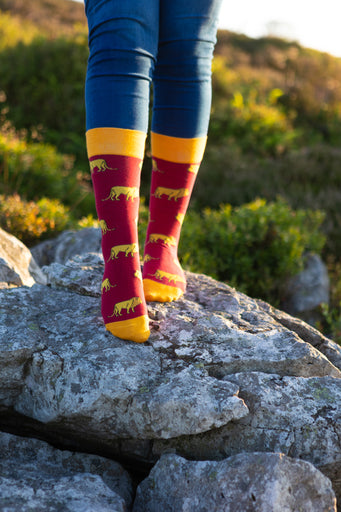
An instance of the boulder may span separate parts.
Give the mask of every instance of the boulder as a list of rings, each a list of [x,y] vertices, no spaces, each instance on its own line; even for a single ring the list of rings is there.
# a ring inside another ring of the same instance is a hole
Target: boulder
[[[50,264],[54,262],[61,263],[65,263],[70,259],[77,255],[81,255],[93,252],[101,252],[101,228],[85,228],[78,231],[71,230],[62,232],[59,236],[54,239],[44,241],[31,248],[31,252],[35,260],[40,267]]]
[[[104,268],[102,254],[91,252],[83,255],[76,255],[71,259],[62,264],[55,261],[42,269],[46,280],[46,284],[55,288],[63,288],[84,295],[89,295],[95,297],[101,297],[101,286]]]
[[[138,487],[132,512],[243,512],[248,511],[271,512],[295,512],[299,510],[313,512],[336,512],[336,499],[329,480],[310,463],[288,457],[278,453],[242,453],[221,461],[189,461],[174,454],[163,455],[147,477]]]
[[[87,437],[110,444],[115,439],[130,437],[140,439],[166,438],[202,432],[225,424],[248,413],[248,409],[238,396],[238,385],[217,380],[195,364],[175,365],[150,345],[138,345],[132,342],[123,342],[106,331],[100,318],[100,304],[97,298],[79,295],[66,290],[57,290],[38,285],[30,289],[7,290],[0,308],[0,323],[4,336],[0,343],[0,354],[4,356],[0,370],[0,378],[5,384],[1,392],[0,402],[22,414],[31,417],[56,429],[67,430],[77,436],[81,431]],[[18,366],[9,372],[7,366],[16,359]],[[18,391],[18,371],[22,373],[22,386]],[[10,339],[6,338],[10,331]]]
[[[184,298],[172,303],[152,303],[148,305],[152,335],[145,345],[122,341],[105,330],[100,312],[100,285],[104,264],[100,255],[86,253],[64,263],[55,263],[43,269],[49,284],[0,290],[0,427],[15,432],[24,432],[74,450],[96,452],[145,467],[156,462],[162,454],[170,450],[191,459],[219,460],[244,451],[282,452],[311,462],[332,479],[335,490],[340,491],[341,434],[337,410],[341,410],[341,348],[309,326],[206,276],[187,273],[188,287]]]
[[[46,278],[37,264],[28,248],[15,237],[0,228],[0,289],[4,288],[8,288],[25,285],[26,286],[31,286],[36,283],[46,284]]]
[[[128,473],[117,463],[99,456],[58,450],[41,441],[34,439],[28,439],[0,432],[1,471],[0,476],[0,511],[27,512],[34,510],[50,512],[60,510],[74,512],[82,511],[93,512],[117,511],[122,512],[129,510],[132,502],[132,484]]]
[[[278,452],[310,462],[332,480],[336,494],[341,497],[341,465],[340,380],[330,377],[317,378],[287,377],[256,372],[236,374],[225,378],[239,384],[240,388],[239,396],[243,398],[251,413],[244,418],[230,423],[214,432],[209,432],[202,436],[164,441],[158,441],[153,444],[153,452],[156,460],[165,452],[173,451],[188,458],[201,459],[217,459],[245,452],[263,451],[268,452]]]
[[[329,278],[326,266],[317,254],[307,254],[305,258],[304,270],[289,280],[286,286],[285,299],[281,305],[284,310],[291,315],[298,316],[307,322],[312,324],[316,323],[316,320],[320,320],[321,314],[318,308],[324,303],[329,304]]]

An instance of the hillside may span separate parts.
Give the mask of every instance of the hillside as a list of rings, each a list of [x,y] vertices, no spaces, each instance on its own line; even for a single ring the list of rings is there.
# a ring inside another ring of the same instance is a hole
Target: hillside
[[[23,21],[32,23],[41,31],[50,35],[55,36],[61,33],[71,33],[75,24],[85,24],[85,20],[84,7],[83,3],[75,2],[71,0],[0,0],[0,11],[11,15]]]
[[[194,198],[198,207],[218,205],[224,201],[237,205],[261,196],[270,199],[282,194],[294,208],[301,204],[302,193],[306,198],[307,206],[317,208],[329,203],[324,181],[328,175],[332,190],[340,190],[338,172],[341,162],[341,60],[330,55],[302,47],[297,43],[271,37],[255,39],[227,31],[219,31],[213,66],[213,98],[208,149]],[[75,155],[76,167],[87,173],[86,153],[84,146],[84,82],[88,52],[84,4],[68,0],[0,0],[0,113],[2,104],[6,117],[16,129],[26,130],[26,139],[36,138],[55,145],[59,152]],[[148,196],[148,172],[143,179],[143,193]],[[219,187],[222,179],[231,182],[229,187]],[[339,217],[338,209],[335,200],[335,215]],[[306,194],[307,187],[311,190],[313,185],[313,193]],[[147,157],[145,166],[149,167],[150,162]]]
[[[256,39],[226,31],[219,31],[213,66],[213,101],[208,145],[200,180],[195,191],[194,200],[198,207],[217,206],[224,201],[239,205],[258,197],[271,199],[280,195],[285,197],[294,208],[302,204],[302,194],[308,207],[319,208],[330,203],[330,190],[326,191],[326,176],[334,195],[340,190],[338,171],[341,165],[341,60],[330,55],[302,47],[297,43],[269,37]],[[16,129],[26,130],[26,139],[36,138],[55,145],[59,152],[75,155],[75,168],[87,174],[87,163],[84,142],[84,82],[88,52],[84,4],[68,0],[0,0],[0,113],[2,104],[6,117]],[[143,176],[143,194],[148,196],[149,172]],[[335,210],[333,225],[339,217],[338,196],[332,203]],[[229,181],[229,187],[219,187],[222,180]],[[145,165],[149,170],[150,161],[147,156]]]

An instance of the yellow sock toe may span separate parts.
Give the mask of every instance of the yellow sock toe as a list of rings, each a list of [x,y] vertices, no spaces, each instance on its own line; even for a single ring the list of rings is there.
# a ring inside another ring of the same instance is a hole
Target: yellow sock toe
[[[115,336],[122,339],[127,340],[133,341],[139,343],[144,342],[148,340],[150,334],[149,325],[149,319],[147,315],[143,315],[132,319],[115,322],[107,323],[105,328]]]
[[[148,279],[144,279],[143,282],[144,292],[146,301],[153,302],[151,301],[162,302],[170,302],[176,300],[183,295],[184,292],[179,288],[159,283],[155,281]]]

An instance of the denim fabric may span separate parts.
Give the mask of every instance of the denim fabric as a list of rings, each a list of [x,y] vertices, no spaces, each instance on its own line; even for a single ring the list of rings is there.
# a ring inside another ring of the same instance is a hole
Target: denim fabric
[[[211,63],[216,36],[217,22],[221,0],[84,0],[89,29],[89,45],[90,51],[86,81],[86,129],[105,127],[125,128],[147,132],[148,124],[150,85],[153,81],[153,98],[152,131],[169,136],[187,138],[199,137],[207,134],[211,100]]]

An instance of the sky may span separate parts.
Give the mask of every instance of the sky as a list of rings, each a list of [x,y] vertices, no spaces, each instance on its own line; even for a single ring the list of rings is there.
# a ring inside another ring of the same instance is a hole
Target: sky
[[[266,35],[276,35],[291,40],[298,41],[301,45],[330,53],[341,58],[341,33],[340,29],[341,17],[341,0],[325,0],[321,1],[307,0],[287,0],[283,1],[269,0],[223,0],[220,16],[219,27],[245,34],[252,37],[258,37]]]
[[[266,35],[274,35],[288,39],[298,41],[301,45],[330,53],[341,58],[341,33],[340,29],[341,17],[341,0],[324,0],[320,1],[306,0],[223,0],[220,16],[219,28],[223,28],[257,38]]]

